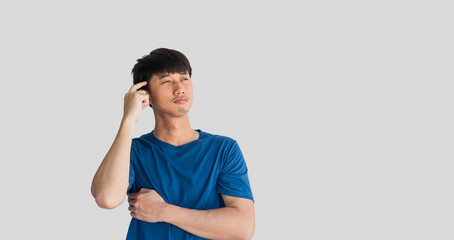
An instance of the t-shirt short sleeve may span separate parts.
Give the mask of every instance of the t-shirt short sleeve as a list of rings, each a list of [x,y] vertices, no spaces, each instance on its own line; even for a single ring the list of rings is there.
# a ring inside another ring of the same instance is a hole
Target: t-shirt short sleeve
[[[132,141],[130,155],[130,163],[129,180],[129,184],[127,192],[129,194],[132,187],[134,183],[135,179],[134,163],[135,163],[138,156],[137,145],[137,143],[134,138]]]
[[[247,166],[242,153],[236,141],[235,141],[230,149],[224,157],[222,165],[222,169],[217,181],[217,189],[218,193],[231,196],[245,198],[250,199],[254,201],[253,195],[251,189],[248,177],[248,171]]]

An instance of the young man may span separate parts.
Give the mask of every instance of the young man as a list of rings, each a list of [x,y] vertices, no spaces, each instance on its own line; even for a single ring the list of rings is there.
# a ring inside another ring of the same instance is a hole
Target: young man
[[[228,137],[208,133],[201,130],[193,130],[190,125],[188,113],[193,101],[193,95],[191,78],[192,70],[188,60],[182,53],[171,49],[159,48],[138,60],[132,71],[134,83],[124,98],[124,114],[116,137],[94,177],[91,190],[97,204],[102,208],[112,209],[120,205],[128,194],[129,210],[132,218],[126,239],[251,239],[255,228],[254,201],[247,174],[247,167],[240,149],[236,141]],[[140,117],[141,113],[148,105],[153,108],[155,119],[154,130],[137,138],[132,139],[133,127]]]

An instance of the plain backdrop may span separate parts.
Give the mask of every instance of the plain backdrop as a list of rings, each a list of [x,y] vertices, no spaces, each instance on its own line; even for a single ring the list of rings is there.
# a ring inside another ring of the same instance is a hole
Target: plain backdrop
[[[244,154],[255,199],[256,223],[255,239],[349,239],[454,239],[453,148],[454,141],[453,86],[454,47],[452,3],[444,1],[181,1],[1,1],[0,6],[1,152],[0,181],[2,194],[0,207],[1,239],[125,239],[130,219],[126,202],[114,210],[99,209],[90,193],[91,182],[95,172],[115,138],[123,112],[123,97],[132,84],[131,70],[137,59],[160,47],[176,49],[188,56],[193,68],[194,102],[190,114],[192,128],[228,136],[237,140]],[[155,125],[152,109],[147,107],[134,129],[134,138],[151,131]]]

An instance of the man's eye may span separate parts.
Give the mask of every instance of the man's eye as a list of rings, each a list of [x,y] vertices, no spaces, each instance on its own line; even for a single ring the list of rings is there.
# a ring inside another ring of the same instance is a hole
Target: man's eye
[[[187,78],[183,78],[185,79],[181,79],[184,80],[190,80]]]
[[[161,83],[162,84],[167,83],[171,81],[167,80]]]

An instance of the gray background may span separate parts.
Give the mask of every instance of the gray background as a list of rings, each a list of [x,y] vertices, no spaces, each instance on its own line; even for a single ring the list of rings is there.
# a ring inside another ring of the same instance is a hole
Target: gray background
[[[92,177],[115,138],[123,112],[123,97],[133,82],[130,72],[137,59],[160,47],[174,48],[184,53],[192,63],[195,100],[190,115],[192,128],[229,136],[238,141],[248,164],[250,180],[256,200],[256,239],[454,239],[453,148],[453,9],[446,1],[258,1],[194,1],[161,3],[148,1],[72,1],[2,1],[0,5],[1,151],[1,239],[124,239],[130,219],[126,203],[114,210],[99,209],[89,193]],[[154,123],[152,110],[147,107],[134,130],[135,137],[152,130]]]

